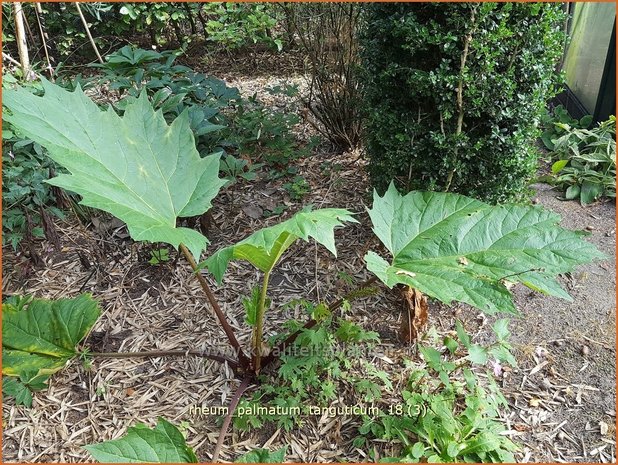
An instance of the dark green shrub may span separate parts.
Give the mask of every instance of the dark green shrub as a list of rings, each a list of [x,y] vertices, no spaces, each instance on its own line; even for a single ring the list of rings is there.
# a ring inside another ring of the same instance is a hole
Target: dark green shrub
[[[373,4],[367,6],[366,23],[361,37],[366,78],[367,146],[370,174],[376,188],[384,190],[392,178],[403,189],[449,190],[496,202],[521,198],[536,168],[537,154],[534,143],[538,133],[537,125],[547,99],[555,93],[557,77],[554,71],[556,61],[561,55],[564,35],[559,28],[564,17],[559,4],[489,3],[471,3],[451,4],[409,3],[405,4]]]

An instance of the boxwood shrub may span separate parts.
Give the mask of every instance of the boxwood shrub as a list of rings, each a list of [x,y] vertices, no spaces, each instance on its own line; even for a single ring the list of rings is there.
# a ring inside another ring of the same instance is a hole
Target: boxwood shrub
[[[384,191],[391,179],[403,190],[418,189],[452,191],[494,202],[519,200],[525,197],[528,183],[535,172],[537,157],[536,142],[538,122],[547,100],[556,93],[559,76],[555,70],[564,46],[563,28],[565,17],[560,4],[522,3],[410,3],[401,4],[377,3],[366,6],[364,27],[360,34],[365,86],[366,145],[372,182],[379,191]]]

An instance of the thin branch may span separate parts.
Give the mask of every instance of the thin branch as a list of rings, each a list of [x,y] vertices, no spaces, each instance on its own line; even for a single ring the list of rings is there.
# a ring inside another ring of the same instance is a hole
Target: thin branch
[[[54,71],[51,64],[49,53],[44,31],[43,30],[42,22],[39,13],[40,9],[42,13],[40,3],[36,2],[35,5],[35,13],[42,43],[46,58],[47,64],[47,69],[49,73],[50,78],[53,82],[54,76],[53,77]]]
[[[231,345],[235,350],[238,355],[240,365],[243,369],[247,369],[250,365],[250,361],[244,353],[236,337],[232,328],[227,320],[206,280],[201,274],[195,261],[191,253],[182,242],[179,247],[185,257],[193,270],[195,275],[206,295],[223,329],[226,334]]]
[[[471,14],[471,27],[464,39],[464,47],[460,59],[460,68],[458,85],[457,90],[457,105],[458,115],[455,135],[458,136],[462,133],[464,115],[463,98],[464,70],[469,52],[469,46],[472,40],[472,37],[476,30],[476,16],[477,6],[473,6]],[[448,175],[445,190],[446,193],[450,188],[456,168],[452,168]],[[454,162],[457,158],[458,152],[458,146],[456,145],[454,149]],[[456,139],[455,144],[459,143]]]
[[[18,61],[14,59],[6,53],[4,52],[2,52],[2,57],[13,64],[17,66],[21,67],[21,63]]]

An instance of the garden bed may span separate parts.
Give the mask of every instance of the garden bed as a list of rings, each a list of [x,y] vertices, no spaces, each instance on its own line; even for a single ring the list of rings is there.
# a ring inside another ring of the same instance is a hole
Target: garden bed
[[[563,215],[562,227],[589,230],[591,240],[609,259],[582,267],[560,281],[574,298],[574,303],[535,294],[520,285],[513,290],[522,317],[511,322],[512,341],[519,368],[503,371],[498,378],[512,409],[501,413],[508,435],[522,447],[515,457],[521,461],[615,461],[615,206],[608,202],[582,207],[576,202],[559,202],[560,193],[543,184],[535,185],[538,203]],[[205,349],[227,345],[196,280],[173,250],[167,262],[149,265],[151,246],[131,243],[123,229],[103,215],[96,226],[80,224],[74,217],[55,221],[60,243],[39,241],[35,244],[45,265],[35,268],[26,258],[4,248],[3,295],[28,294],[46,298],[72,297],[88,291],[99,300],[104,311],[84,345],[96,352]],[[220,431],[219,416],[195,414],[195,407],[227,405],[238,383],[228,366],[190,356],[131,359],[95,358],[88,369],[77,360],[50,380],[48,388],[35,394],[31,410],[5,401],[3,454],[5,462],[82,462],[92,460],[82,445],[118,437],[138,421],[153,425],[160,416],[186,429],[188,441],[201,461],[209,461]],[[359,283],[369,277],[363,258],[368,249],[379,246],[363,206],[371,205],[369,183],[359,153],[332,154],[323,143],[308,157],[294,162],[309,188],[300,201],[292,199],[284,180],[269,180],[264,171],[257,180],[230,185],[215,199],[208,235],[210,252],[233,243],[261,227],[272,225],[304,206],[348,208],[357,213],[359,222],[336,232],[338,259],[313,244],[301,243],[289,251],[271,279],[271,298],[280,303],[300,298],[330,303],[350,290],[345,275]],[[353,445],[362,422],[358,416],[310,416],[289,432],[271,425],[248,432],[232,431],[222,450],[221,459],[230,461],[257,447],[275,450],[288,444],[286,460],[296,462],[365,462],[397,454],[399,444],[374,439],[367,449]],[[402,311],[397,295],[382,286],[379,294],[355,300],[345,317],[365,329],[378,332],[382,341],[373,353],[363,354],[364,361],[388,373],[394,389],[381,392],[387,404],[410,374],[403,359],[419,357],[415,350],[398,340]],[[214,290],[243,347],[250,344],[241,300],[259,280],[258,272],[245,263],[233,263],[224,284]],[[453,331],[455,319],[462,319],[471,335],[479,341],[488,340],[491,319],[464,305],[446,306],[431,302],[428,321],[441,336]],[[231,73],[223,77],[247,95],[267,86],[304,83],[299,73],[271,78]],[[305,317],[291,309],[271,311],[264,334],[274,334],[289,317]],[[276,95],[267,104],[299,112],[294,99]],[[305,143],[314,132],[306,121],[295,128],[297,138]],[[351,393],[339,392],[339,404],[348,405]],[[264,216],[282,206],[282,215]]]

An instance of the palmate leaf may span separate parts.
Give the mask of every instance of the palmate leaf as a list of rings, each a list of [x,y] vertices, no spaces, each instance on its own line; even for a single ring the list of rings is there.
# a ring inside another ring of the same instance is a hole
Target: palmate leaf
[[[188,446],[182,433],[173,425],[160,417],[153,430],[142,424],[128,428],[126,435],[119,439],[107,441],[97,444],[83,446],[97,461],[104,463],[197,463],[197,458],[192,449]]]
[[[2,380],[2,392],[5,397],[14,397],[16,405],[23,405],[27,407],[31,407],[33,398],[31,391],[27,386],[19,380],[12,378],[7,377]]]
[[[63,174],[48,181],[52,184],[80,194],[83,198],[81,203],[110,213],[125,222],[133,240],[169,243],[177,248],[180,243],[185,244],[198,259],[208,240],[197,231],[176,226],[177,218],[202,214],[211,207],[211,202],[226,181],[218,178],[220,153],[201,158],[196,148],[187,113],[183,113],[168,126],[160,111],[155,112],[144,94],[127,106],[123,117],[119,117],[110,107],[104,112],[80,90],[69,92],[43,79],[42,83],[45,93],[41,98],[23,89],[3,89],[3,103],[9,111],[4,112],[3,118],[12,124],[25,136],[45,147],[53,160],[67,169],[72,174]]]
[[[19,377],[24,384],[36,386],[41,383],[36,381],[61,369],[72,358],[77,355],[76,346],[85,337],[100,315],[98,304],[87,293],[75,298],[52,301],[43,299],[34,299],[26,306],[20,308],[10,304],[2,304],[2,375]]]
[[[234,259],[246,260],[265,273],[271,271],[285,251],[298,239],[308,241],[311,236],[319,243],[323,245],[336,256],[336,249],[334,239],[334,229],[339,226],[343,226],[345,222],[356,222],[351,213],[345,209],[326,208],[313,211],[305,210],[296,214],[291,218],[279,224],[259,230],[237,244],[221,249],[200,264],[200,268],[206,267],[220,283],[230,261]]]
[[[558,274],[571,271],[577,265],[605,257],[593,245],[581,239],[582,233],[570,231],[559,227],[560,216],[539,207],[514,205],[494,206],[457,194],[426,192],[412,192],[402,197],[392,184],[382,198],[375,192],[373,205],[369,212],[375,233],[393,256],[391,264],[374,252],[369,252],[365,258],[368,268],[390,287],[398,283],[409,285],[443,302],[462,301],[489,313],[500,311],[517,312],[505,282],[519,282],[537,291],[571,300],[555,279]]]

